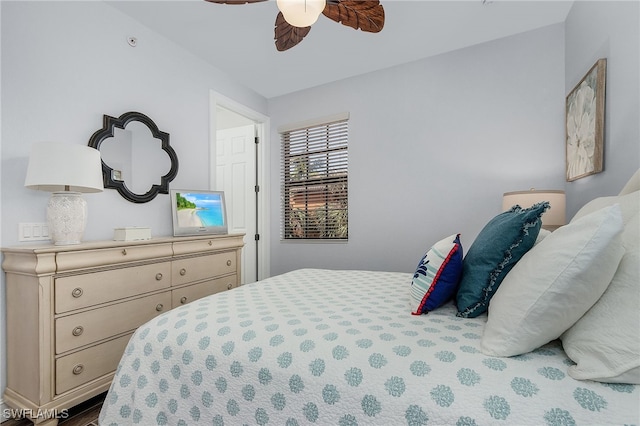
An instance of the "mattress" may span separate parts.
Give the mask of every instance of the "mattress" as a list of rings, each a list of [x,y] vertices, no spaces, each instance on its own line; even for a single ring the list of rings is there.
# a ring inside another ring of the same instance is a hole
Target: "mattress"
[[[128,343],[100,415],[100,425],[154,424],[183,425],[307,425],[506,425],[639,424],[640,386],[573,380],[566,371],[571,364],[558,340],[518,357],[498,358],[483,355],[478,348],[487,316],[471,319],[455,317],[456,309],[451,303],[425,315],[411,316],[410,287],[412,274],[386,272],[301,269],[204,298],[165,313],[139,328]]]

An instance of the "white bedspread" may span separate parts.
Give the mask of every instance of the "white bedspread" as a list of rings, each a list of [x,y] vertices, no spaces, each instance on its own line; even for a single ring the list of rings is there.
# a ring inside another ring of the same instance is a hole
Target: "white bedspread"
[[[457,318],[452,304],[422,316],[410,315],[410,274],[380,272],[313,270],[299,270],[204,298],[161,315],[137,330],[126,349],[101,413],[99,425],[241,425],[403,425],[594,425],[639,423],[640,387],[573,380],[567,374],[567,367],[572,364],[557,341],[528,354],[512,358],[487,358],[478,349],[486,317],[471,319]]]

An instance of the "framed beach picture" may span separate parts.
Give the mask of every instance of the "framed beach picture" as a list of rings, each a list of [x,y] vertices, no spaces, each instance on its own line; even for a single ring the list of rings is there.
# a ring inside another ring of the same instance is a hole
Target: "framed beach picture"
[[[603,152],[605,100],[606,66],[606,58],[598,60],[583,78],[566,97],[566,180],[571,181],[603,171]]]
[[[173,236],[216,234],[228,234],[228,228],[224,192],[220,191],[194,190],[170,190],[171,203],[173,220]]]

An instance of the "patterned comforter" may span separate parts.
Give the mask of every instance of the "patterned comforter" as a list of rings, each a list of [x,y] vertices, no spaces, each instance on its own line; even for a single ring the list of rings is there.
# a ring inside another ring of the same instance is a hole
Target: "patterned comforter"
[[[133,424],[152,425],[304,425],[508,425],[639,424],[640,386],[576,381],[565,372],[572,363],[566,356],[559,342],[553,342],[530,353],[512,358],[485,357],[478,347],[486,317],[467,319],[456,317],[453,304],[420,316],[411,316],[410,293],[411,274],[401,273],[302,269],[213,295],[167,312],[139,328],[132,337],[119,366],[100,415],[100,426]]]

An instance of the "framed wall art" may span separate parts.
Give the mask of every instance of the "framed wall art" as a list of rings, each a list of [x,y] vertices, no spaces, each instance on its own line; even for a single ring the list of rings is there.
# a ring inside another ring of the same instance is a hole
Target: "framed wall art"
[[[566,180],[571,181],[603,171],[603,159],[606,69],[606,58],[598,60],[570,93],[566,96]]]

